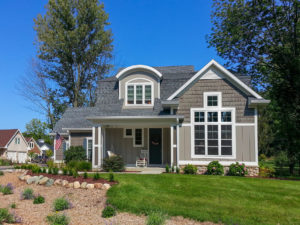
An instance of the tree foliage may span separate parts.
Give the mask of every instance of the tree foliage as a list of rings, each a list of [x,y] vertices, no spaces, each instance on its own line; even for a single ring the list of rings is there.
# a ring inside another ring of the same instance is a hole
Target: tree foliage
[[[214,0],[212,16],[213,27],[211,33],[208,38],[209,45],[216,48],[218,54],[227,61],[227,66],[245,74],[252,76],[256,88],[265,92],[265,96],[271,99],[271,103],[268,107],[266,113],[269,117],[271,124],[274,136],[271,141],[275,150],[280,151],[287,151],[290,162],[290,170],[293,171],[296,161],[300,162],[300,80],[300,59],[299,55],[300,49],[300,41],[299,37],[300,25],[299,15],[300,11],[300,4],[298,0]]]
[[[33,119],[28,123],[26,125],[26,131],[22,134],[26,137],[32,137],[36,140],[40,139],[44,139],[46,143],[51,144],[52,144],[52,142],[48,134],[48,127],[47,123],[43,122],[42,122],[38,119]]]
[[[36,44],[38,48],[38,57],[42,62],[43,69],[47,78],[55,82],[59,86],[54,92],[61,98],[66,98],[67,103],[75,107],[86,105],[92,105],[95,101],[95,96],[94,92],[96,87],[97,81],[103,77],[110,67],[108,61],[112,57],[111,53],[112,49],[112,32],[105,27],[110,24],[107,22],[108,16],[104,10],[104,5],[95,0],[50,0],[46,6],[46,15],[40,15],[34,20],[35,24],[34,28],[37,34]]]

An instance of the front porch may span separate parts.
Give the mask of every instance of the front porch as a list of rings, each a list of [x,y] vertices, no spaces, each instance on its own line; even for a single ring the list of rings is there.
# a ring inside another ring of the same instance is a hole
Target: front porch
[[[93,142],[91,156],[92,154],[92,164],[94,169],[101,168],[103,163],[103,159],[108,157],[108,152],[122,156],[122,157],[127,168],[133,168],[136,172],[136,161],[145,157],[147,162],[147,167],[152,168],[156,167],[162,169],[168,164],[170,166],[176,166],[178,161],[177,158],[177,146],[179,146],[177,140],[179,140],[176,133],[176,127],[180,126],[177,122],[176,117],[173,117],[163,121],[158,119],[146,120],[144,119],[140,121],[136,118],[120,122],[115,120],[111,121],[97,121],[101,125],[92,128],[92,138]]]

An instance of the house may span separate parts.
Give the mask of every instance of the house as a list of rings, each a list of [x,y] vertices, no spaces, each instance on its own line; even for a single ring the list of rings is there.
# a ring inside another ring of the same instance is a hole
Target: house
[[[41,151],[42,151],[42,155],[46,155],[46,151],[50,150],[53,151],[52,146],[50,144],[46,143],[45,142],[43,139],[38,139],[37,141],[37,145],[38,144]]]
[[[204,172],[208,163],[216,159],[226,167],[235,162],[240,162],[245,164],[252,175],[258,174],[258,133],[257,129],[258,117],[257,108],[269,103],[269,100],[264,99],[250,87],[250,81],[248,77],[234,74],[213,60],[199,71],[195,71],[193,66],[181,66],[153,67],[142,65],[131,66],[120,70],[116,75],[100,81],[96,93],[98,97],[95,107],[68,108],[55,126],[52,135],[57,132],[64,137],[64,143],[59,150],[54,151],[55,161],[63,161],[63,152],[70,146],[83,146],[86,150],[88,160],[92,162],[93,168],[100,168],[108,151],[122,155],[127,166],[134,166],[142,151],[146,150],[148,154],[147,158],[149,166],[163,166],[167,164],[182,167],[188,164],[196,165],[200,173]]]
[[[28,146],[27,142],[20,131],[17,129],[10,129],[6,130],[0,130],[0,157],[8,159],[14,162],[21,163],[25,163],[28,158],[27,154],[28,150]]]
[[[33,137],[25,137],[25,141],[26,140],[28,144],[28,147],[29,151],[27,152],[32,152],[38,155],[41,155],[42,153],[42,152],[39,145],[37,143]]]

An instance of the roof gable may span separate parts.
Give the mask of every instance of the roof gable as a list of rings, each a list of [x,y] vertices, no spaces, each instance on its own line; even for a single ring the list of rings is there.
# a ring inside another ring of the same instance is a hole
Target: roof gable
[[[262,99],[262,97],[248,86],[236,76],[222,66],[214,60],[211,60],[209,63],[200,70],[185,83],[176,91],[171,95],[169,96],[167,100],[171,100],[187,90],[191,85],[193,85],[196,80],[201,79],[202,75],[203,76],[205,77],[202,79],[218,79],[227,78],[231,83],[242,91],[248,93],[254,97],[259,98],[257,99]],[[216,69],[218,70],[222,73],[209,73],[211,69],[212,72],[213,71]]]
[[[18,131],[18,129],[9,129],[7,130],[0,130],[0,147],[6,147],[6,146],[9,142],[15,135]]]

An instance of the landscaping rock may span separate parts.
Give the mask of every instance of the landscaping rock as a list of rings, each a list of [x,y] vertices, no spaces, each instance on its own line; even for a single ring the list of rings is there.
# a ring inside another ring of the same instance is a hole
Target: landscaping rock
[[[47,184],[45,183],[50,179],[47,177],[43,177],[39,182],[40,186],[41,185]]]
[[[24,175],[24,180],[27,181],[31,176],[30,175],[26,175],[25,177]]]
[[[62,180],[61,179],[57,179],[56,181],[55,179],[54,185],[57,186],[61,185],[62,184]]]
[[[95,183],[94,186],[94,188],[99,189],[101,189],[103,185],[101,184],[103,183]]]
[[[21,175],[18,177],[20,180],[24,180],[25,176],[26,175],[21,174],[23,175]]]
[[[80,182],[76,181],[74,183],[74,188],[77,189],[81,187]]]
[[[63,180],[62,182],[62,186],[65,187],[67,187],[69,183],[67,180]]]
[[[104,184],[103,185],[103,189],[107,190],[112,186],[110,184],[106,183]]]
[[[94,184],[87,184],[86,187],[88,189],[94,189]]]
[[[39,182],[44,176],[40,175],[39,177],[38,175],[38,179],[35,181],[35,184],[38,184]]]
[[[49,187],[53,185],[54,181],[53,179],[49,179],[46,183],[45,187],[46,186]]]
[[[31,184],[37,181],[38,180],[38,176],[35,176],[31,177],[26,180],[27,184]]]
[[[69,183],[68,186],[69,188],[73,188],[74,187],[74,183]]]
[[[82,184],[81,182],[81,188],[83,189],[87,188],[86,185],[87,187],[87,182],[83,182]]]

